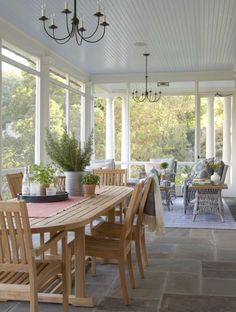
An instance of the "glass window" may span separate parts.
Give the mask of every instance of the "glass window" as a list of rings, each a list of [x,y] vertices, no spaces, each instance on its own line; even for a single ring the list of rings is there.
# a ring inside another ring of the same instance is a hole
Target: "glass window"
[[[95,159],[105,159],[105,154],[106,145],[105,141],[106,137],[106,111],[105,106],[106,108],[106,103],[105,99],[98,97],[99,98],[95,98],[94,105],[94,131],[95,151]]]
[[[55,69],[50,69],[49,76],[49,77],[54,79],[65,84],[67,83],[66,74],[62,73]]]
[[[56,85],[52,83],[50,83],[49,91],[50,95],[50,102],[49,106],[50,112],[50,130],[55,133],[61,136],[66,125],[66,90],[63,88]]]
[[[194,96],[163,96],[159,102],[155,103],[137,103],[131,99],[130,112],[130,125],[131,147],[131,161],[149,161],[150,158],[158,158],[173,157],[179,161],[192,161],[194,158],[194,142],[195,120],[195,109]]]
[[[70,83],[70,87],[74,88],[74,89],[82,91],[83,87],[83,84],[77,80],[73,78],[70,78],[69,85]]]
[[[19,63],[29,67],[33,69],[36,69],[37,63],[37,59],[24,51],[6,42],[3,42],[2,51],[2,55],[3,55]]]
[[[114,132],[115,140],[115,159],[116,161],[120,161],[121,159],[121,145],[122,127],[122,99],[121,97],[117,97],[114,102],[114,121],[115,125],[114,128],[115,134]]]
[[[35,94],[36,86],[36,77],[26,72],[4,62],[2,62],[2,141],[2,157],[3,169],[18,167],[22,167],[34,163],[35,133],[35,106],[36,98]]]
[[[223,104],[221,98],[217,98],[216,96],[214,105],[215,119],[215,154],[216,158],[221,159],[222,159],[223,153],[223,111],[224,109]]]
[[[70,129],[75,132],[76,138],[80,140],[81,136],[81,96],[78,94],[74,92],[70,92],[69,94],[70,102]]]
[[[206,131],[207,113],[207,98],[205,97],[201,97],[200,106],[200,154],[200,158],[205,158],[206,156]]]

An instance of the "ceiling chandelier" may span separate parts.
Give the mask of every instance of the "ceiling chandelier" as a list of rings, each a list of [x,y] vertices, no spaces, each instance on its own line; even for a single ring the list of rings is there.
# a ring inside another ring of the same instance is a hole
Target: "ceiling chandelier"
[[[101,12],[101,8],[100,1],[98,0],[97,7],[97,11],[94,15],[97,19],[97,24],[93,32],[89,35],[85,34],[86,30],[84,27],[84,22],[83,18],[77,15],[77,0],[74,0],[74,8],[73,12],[68,9],[68,0],[65,0],[65,4],[64,9],[61,13],[65,15],[65,25],[67,32],[64,36],[60,38],[56,36],[55,31],[58,27],[55,23],[55,14],[51,14],[51,24],[47,30],[46,26],[46,22],[49,18],[45,16],[46,6],[45,0],[43,0],[41,8],[42,10],[42,16],[38,19],[43,22],[43,26],[46,33],[49,37],[53,39],[59,44],[63,44],[67,43],[70,39],[74,37],[79,47],[82,43],[84,41],[88,43],[95,43],[99,41],[104,37],[106,29],[109,25],[106,21],[106,15]],[[99,28],[99,26],[103,27],[103,31],[98,39],[96,36],[95,39],[93,39]],[[71,22],[69,17],[72,12],[73,18],[72,16]],[[100,21],[103,16],[103,22]]]
[[[232,94],[234,93],[226,94],[222,94],[218,92],[216,92],[214,96],[217,97],[226,97],[234,95]]]
[[[152,90],[149,90],[148,92],[148,82],[147,65],[147,57],[151,54],[147,53],[146,53],[142,55],[144,55],[146,59],[146,67],[145,84],[145,91],[140,94],[139,93],[137,90],[136,88],[136,90],[132,92],[132,97],[136,102],[141,103],[145,101],[148,101],[152,103],[157,102],[160,100],[162,93],[161,91],[153,93]]]

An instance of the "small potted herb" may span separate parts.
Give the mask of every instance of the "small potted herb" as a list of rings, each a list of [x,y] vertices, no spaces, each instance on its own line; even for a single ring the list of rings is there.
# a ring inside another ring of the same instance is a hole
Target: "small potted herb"
[[[95,191],[96,185],[98,185],[100,181],[100,177],[96,175],[90,174],[88,174],[82,178],[81,182],[82,186],[83,184],[84,196],[91,196],[95,195]]]
[[[46,195],[46,188],[50,186],[50,184],[54,182],[54,178],[55,170],[51,164],[49,164],[45,165],[41,163],[39,164],[34,164],[31,166],[32,174],[32,178],[31,178],[34,182],[38,182],[40,185],[40,195]]]

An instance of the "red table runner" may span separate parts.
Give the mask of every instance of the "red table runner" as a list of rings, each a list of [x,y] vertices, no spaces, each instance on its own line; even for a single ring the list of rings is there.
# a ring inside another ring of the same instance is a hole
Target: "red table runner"
[[[64,201],[55,202],[43,203],[27,203],[28,213],[29,217],[38,218],[43,218],[50,217],[61,212],[61,211],[66,210],[77,204],[81,203],[89,199],[91,197],[77,196],[69,196],[68,200]],[[106,191],[108,187],[102,187],[96,189],[96,194],[98,195]]]

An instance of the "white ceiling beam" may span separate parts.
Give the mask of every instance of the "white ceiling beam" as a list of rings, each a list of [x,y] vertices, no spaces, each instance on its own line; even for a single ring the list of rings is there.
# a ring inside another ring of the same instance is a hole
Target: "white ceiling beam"
[[[196,72],[181,72],[159,73],[150,73],[148,79],[149,82],[168,81],[197,81],[226,80],[233,80],[235,76],[234,70],[228,70],[226,71],[218,71]],[[102,83],[109,83],[140,82],[144,82],[144,73],[134,73],[130,74],[93,74],[89,77],[92,82],[97,84]]]

